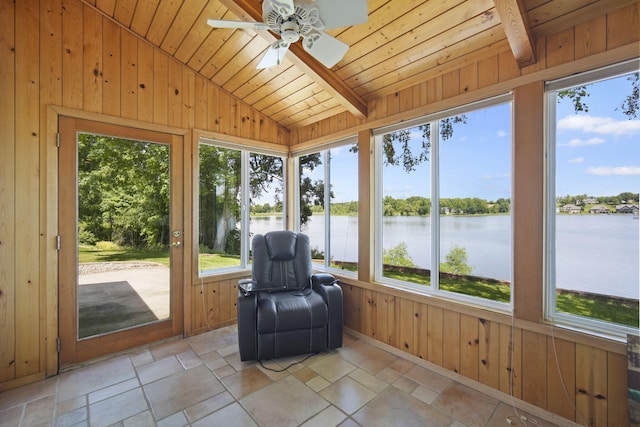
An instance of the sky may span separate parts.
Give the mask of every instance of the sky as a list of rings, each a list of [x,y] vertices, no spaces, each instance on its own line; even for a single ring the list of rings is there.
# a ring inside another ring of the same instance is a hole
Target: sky
[[[556,192],[559,196],[585,194],[596,197],[614,195],[627,191],[637,193],[640,188],[640,118],[630,120],[617,108],[631,91],[631,82],[624,76],[588,85],[589,96],[583,99],[589,111],[576,113],[569,99],[560,100],[557,106],[556,155],[557,175]],[[467,123],[454,125],[453,137],[440,143],[440,198],[477,197],[490,201],[511,197],[512,181],[511,164],[512,148],[510,104],[502,104],[466,114]],[[429,162],[425,162],[408,174],[400,167],[385,166],[383,187],[384,194],[398,199],[417,195],[430,198]],[[347,147],[332,150],[332,180],[335,202],[357,200],[357,158]],[[419,131],[415,129],[411,145],[417,148],[421,140]],[[317,169],[310,176],[314,179],[321,179],[322,169]]]
[[[584,194],[595,197],[600,196],[616,195],[626,191],[637,193],[640,188],[640,117],[630,120],[617,108],[631,91],[631,84],[626,77],[620,77],[590,85],[586,88],[590,96],[584,99],[590,111],[576,114],[568,101],[562,100],[557,106],[556,155],[557,176],[556,191],[557,196]]]

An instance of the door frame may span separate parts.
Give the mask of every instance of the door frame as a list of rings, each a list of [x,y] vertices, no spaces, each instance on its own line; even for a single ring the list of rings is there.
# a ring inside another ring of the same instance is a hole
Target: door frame
[[[181,302],[174,310],[180,317],[180,321],[174,326],[172,336],[188,335],[191,327],[191,311],[190,302],[192,298],[191,279],[192,273],[189,267],[193,251],[188,240],[192,235],[192,207],[191,156],[190,131],[185,129],[121,118],[56,106],[47,106],[47,146],[42,158],[46,172],[43,183],[46,187],[45,196],[47,208],[46,217],[42,219],[44,240],[40,252],[46,260],[46,268],[42,275],[47,284],[45,298],[47,325],[42,334],[47,343],[46,348],[46,360],[41,364],[46,365],[47,375],[55,375],[60,370],[59,335],[60,320],[58,311],[59,303],[59,277],[58,264],[60,256],[57,249],[58,223],[59,158],[58,147],[58,123],[61,116],[98,122],[104,125],[111,125],[170,134],[172,138],[180,140],[180,147],[176,154],[177,158],[173,166],[178,170],[177,174],[181,182],[179,200],[172,199],[172,203],[180,203],[182,207],[183,236],[182,241],[183,256],[180,270],[174,292],[180,292]],[[118,351],[110,346],[112,352]],[[163,338],[153,336],[158,340]]]

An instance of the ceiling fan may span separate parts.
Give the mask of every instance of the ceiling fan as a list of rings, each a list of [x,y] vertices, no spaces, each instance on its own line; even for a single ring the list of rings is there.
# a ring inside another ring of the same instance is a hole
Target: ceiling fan
[[[262,4],[262,12],[263,22],[253,22],[209,19],[207,24],[215,28],[250,29],[259,31],[268,30],[281,36],[267,50],[257,66],[258,69],[279,65],[290,45],[302,38],[302,45],[304,50],[329,69],[343,58],[350,46],[322,31],[331,29],[363,23],[367,21],[368,13],[367,0],[264,0]]]

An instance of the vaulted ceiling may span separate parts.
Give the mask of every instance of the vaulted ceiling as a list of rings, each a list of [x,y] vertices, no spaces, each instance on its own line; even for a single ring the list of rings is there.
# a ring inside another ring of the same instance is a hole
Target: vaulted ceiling
[[[82,0],[88,4],[225,90],[268,116],[287,129],[294,129],[346,111],[357,117],[367,116],[367,102],[421,82],[434,73],[458,66],[466,59],[500,49],[510,49],[519,67],[535,63],[536,39],[631,3],[636,0],[368,0],[368,22],[350,27],[335,29],[326,32],[351,46],[344,58],[331,69],[327,69],[305,53],[299,43],[293,45],[280,65],[264,69],[255,68],[268,47],[277,37],[268,31],[215,29],[207,25],[207,19],[244,20],[261,21],[262,0]]]

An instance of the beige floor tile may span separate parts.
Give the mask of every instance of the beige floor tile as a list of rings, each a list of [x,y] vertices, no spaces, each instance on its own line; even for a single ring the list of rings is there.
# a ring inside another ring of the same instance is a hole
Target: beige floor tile
[[[323,390],[330,385],[332,384],[322,377],[318,375],[315,376],[315,377],[305,383],[306,385],[316,392]]]
[[[443,391],[433,405],[457,420],[461,421],[470,427],[483,427],[491,417],[499,402],[494,398],[487,396],[459,383],[453,383]]]
[[[257,425],[253,419],[247,413],[238,403],[234,403],[192,424],[193,427],[229,426],[233,425],[235,427],[256,427]]]
[[[176,356],[178,360],[184,369],[189,369],[203,364],[203,362],[196,354],[193,350],[189,349],[188,351],[181,353],[177,354]]]
[[[144,427],[153,426],[155,422],[153,416],[149,410],[142,412],[124,420],[123,423],[123,427]]]
[[[357,369],[351,372],[349,376],[363,385],[376,393],[378,393],[388,386],[387,383],[379,379],[367,372],[361,369]]]
[[[196,421],[211,414],[216,411],[234,402],[235,400],[233,396],[229,392],[225,391],[214,396],[189,408],[184,411],[189,421],[192,422]]]
[[[88,399],[89,405],[99,401],[136,388],[140,386],[140,384],[137,378],[134,378],[127,380],[109,387],[107,387],[91,393],[88,395]]]
[[[450,379],[436,373],[420,366],[413,366],[410,370],[405,373],[405,377],[409,378],[419,384],[429,388],[439,393],[446,389],[451,383]]]
[[[421,385],[417,386],[410,395],[428,404],[432,404],[439,396],[439,393],[431,389]]]
[[[334,382],[356,369],[356,366],[336,355],[331,355],[331,356],[322,358],[307,366],[332,383]]]
[[[0,425],[5,426],[18,426],[20,422],[22,415],[24,407],[23,405],[16,406],[0,410]]]
[[[316,372],[305,366],[302,366],[302,368],[294,371],[293,374],[296,378],[298,378],[301,382],[305,383],[314,378],[318,375]]]
[[[454,422],[452,418],[402,391],[394,387],[388,387],[352,416],[355,421],[364,426],[370,427],[400,425],[404,427],[448,427]]]
[[[150,351],[156,361],[163,359],[170,356],[174,356],[180,353],[187,351],[191,349],[187,341],[183,339],[177,339],[179,340],[174,340],[150,347]]]
[[[151,408],[156,419],[162,419],[176,412],[186,409],[219,393],[224,391],[224,387],[206,367],[203,365],[159,380],[144,386],[145,392],[151,404]]]
[[[132,416],[148,410],[146,400],[141,389],[138,388],[101,401],[89,406],[89,418],[91,427],[105,427],[126,419]]]
[[[344,377],[321,391],[320,395],[347,414],[352,414],[368,402],[375,397],[375,393],[349,377]]]
[[[88,423],[88,407],[85,406],[59,415],[56,418],[55,426],[74,426],[79,425],[82,423]],[[0,425],[4,425],[1,421]]]
[[[335,426],[339,424],[347,418],[345,414],[334,406],[329,406],[318,414],[300,426],[303,427],[318,427]]]
[[[187,339],[188,342],[191,347],[199,356],[219,349],[226,348],[233,344],[237,344],[237,332],[228,326],[220,329],[208,332],[191,337]]]
[[[74,411],[87,405],[87,395],[82,395],[62,402],[58,402],[57,407],[57,415],[61,415],[70,412]]]
[[[0,393],[0,411],[14,406],[42,398],[46,396],[55,395],[59,376],[35,383],[27,385]]]
[[[104,361],[83,367],[76,370],[64,373],[59,376],[58,401],[63,401],[101,389],[124,381],[135,377],[135,372],[131,360],[128,356],[124,356]]]
[[[175,356],[169,356],[148,364],[136,368],[141,384],[147,384],[155,381],[184,371],[183,367]]]
[[[279,426],[277,427],[296,426],[314,416],[328,406],[328,402],[320,398],[309,388],[293,376],[289,375],[284,379],[260,390],[239,401],[241,404],[258,423],[264,427]],[[286,410],[282,410],[284,403]]]
[[[178,412],[161,420],[157,422],[157,427],[180,427],[187,426],[189,423],[186,416],[183,412]],[[152,424],[146,424],[149,425],[154,425]]]
[[[138,367],[154,361],[153,356],[149,350],[150,349],[143,349],[145,350],[138,351],[131,354],[130,355],[131,360],[134,367]]]
[[[47,396],[37,400],[30,402],[26,405],[22,421],[22,425],[27,426],[31,426],[50,425],[53,421],[56,399],[52,394],[51,396]]]
[[[240,399],[256,391],[273,383],[273,381],[257,367],[253,365],[253,367],[237,372],[221,379],[221,381],[226,388],[231,392],[236,399]]]
[[[393,384],[393,386],[405,392],[410,394],[411,393],[419,386],[416,382],[404,376],[397,379]]]

